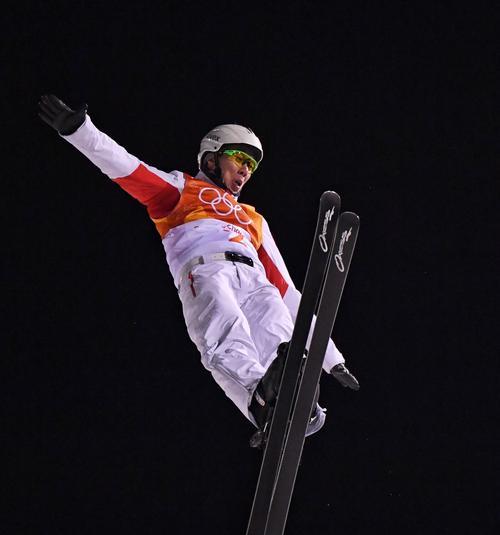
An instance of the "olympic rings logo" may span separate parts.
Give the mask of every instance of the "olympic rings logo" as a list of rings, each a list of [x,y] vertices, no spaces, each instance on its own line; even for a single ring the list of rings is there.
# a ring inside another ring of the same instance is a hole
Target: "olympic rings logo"
[[[202,203],[210,205],[213,211],[218,215],[226,217],[234,213],[234,215],[238,222],[243,225],[247,225],[251,224],[251,221],[246,214],[241,206],[237,204],[233,204],[227,192],[222,195],[218,190],[210,187],[203,187],[199,193],[199,199]]]

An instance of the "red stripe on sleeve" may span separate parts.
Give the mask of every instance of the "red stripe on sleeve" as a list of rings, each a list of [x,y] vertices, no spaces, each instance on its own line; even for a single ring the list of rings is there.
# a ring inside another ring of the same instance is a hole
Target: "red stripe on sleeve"
[[[147,209],[149,216],[153,219],[158,219],[166,217],[175,207],[180,198],[180,193],[175,187],[174,190],[168,189],[164,189],[154,197],[147,202]]]
[[[266,251],[262,245],[258,251],[259,258],[263,265],[265,269],[266,275],[268,279],[273,285],[277,287],[282,297],[284,296],[288,288],[288,284],[271,258]]]
[[[167,182],[151,171],[141,163],[130,175],[125,177],[114,179],[126,192],[143,204],[148,205],[150,201],[154,201],[154,197],[161,193],[162,204],[167,212],[173,208],[178,200],[180,195],[178,189]]]

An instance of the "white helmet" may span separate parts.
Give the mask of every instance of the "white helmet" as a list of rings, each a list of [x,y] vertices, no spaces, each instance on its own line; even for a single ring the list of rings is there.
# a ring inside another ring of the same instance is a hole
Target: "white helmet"
[[[250,128],[235,124],[225,124],[216,127],[209,131],[202,139],[198,156],[198,164],[201,168],[203,157],[206,152],[218,152],[223,146],[230,145],[241,145],[246,146],[247,151],[259,164],[263,157],[263,152],[262,145],[259,139]]]

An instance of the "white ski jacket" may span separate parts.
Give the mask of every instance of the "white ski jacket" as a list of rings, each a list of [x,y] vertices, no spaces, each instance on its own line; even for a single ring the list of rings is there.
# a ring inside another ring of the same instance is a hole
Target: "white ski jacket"
[[[296,316],[301,294],[295,287],[264,218],[252,206],[238,202],[233,195],[215,185],[207,176],[200,172],[194,178],[180,171],[164,172],[144,163],[95,127],[88,115],[82,126],[74,133],[64,138],[81,152],[105,174],[133,197],[146,206],[149,215],[161,237],[169,267],[175,283],[178,286],[183,267],[194,258],[203,255],[230,251],[242,254],[253,259],[255,267],[265,272],[268,279],[279,291],[294,320]],[[330,339],[323,367],[328,373],[334,365],[345,361],[342,355]]]

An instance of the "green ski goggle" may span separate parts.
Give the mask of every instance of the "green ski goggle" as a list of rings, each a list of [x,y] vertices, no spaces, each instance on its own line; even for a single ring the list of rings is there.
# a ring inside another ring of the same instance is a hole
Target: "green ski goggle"
[[[223,154],[240,166],[242,166],[246,164],[250,172],[253,173],[257,169],[258,165],[256,160],[246,153],[240,150],[232,150],[228,149],[223,151]]]

